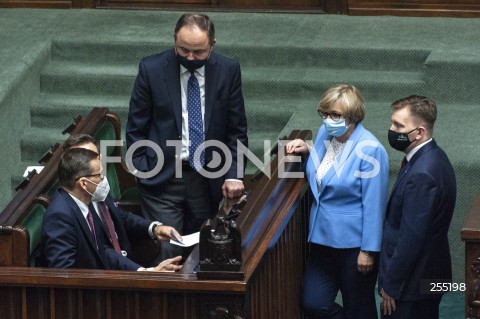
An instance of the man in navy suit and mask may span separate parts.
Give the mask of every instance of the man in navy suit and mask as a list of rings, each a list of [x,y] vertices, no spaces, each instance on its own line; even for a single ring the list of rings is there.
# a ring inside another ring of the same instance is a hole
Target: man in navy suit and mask
[[[107,199],[109,190],[108,181],[104,175],[99,155],[97,152],[81,147],[75,147],[66,150],[61,156],[58,168],[59,182],[59,187],[47,209],[43,222],[41,242],[41,254],[38,265],[55,268],[76,268],[126,270],[174,271],[180,269],[180,256],[166,260],[152,268],[146,269],[126,257],[121,251],[119,245],[124,249],[128,241],[126,237],[127,228],[138,235],[148,237],[149,222],[131,214],[116,211],[120,209],[111,204],[111,198],[107,204],[112,211],[107,214],[102,214],[103,222],[93,202],[102,203]],[[152,234],[163,239],[172,238],[171,232],[176,231],[170,226],[157,225],[156,230]],[[109,224],[108,219],[111,223],[111,232],[104,229]],[[114,226],[112,220],[116,221],[117,227]],[[125,228],[121,227],[124,222]]]
[[[452,282],[452,271],[448,237],[448,231],[456,202],[456,183],[454,171],[448,157],[432,137],[433,129],[437,114],[436,102],[421,96],[411,96],[397,101],[392,104],[391,126],[388,135],[389,143],[393,148],[406,154],[396,182],[392,190],[387,208],[387,219],[384,229],[381,252],[378,286],[382,299],[381,304],[382,318],[417,318],[428,319],[439,318],[439,306],[442,295],[429,292],[432,283]]]
[[[237,168],[237,141],[248,147],[247,126],[242,90],[240,66],[238,62],[215,53],[214,48],[216,42],[214,25],[208,16],[201,14],[183,14],[177,22],[174,34],[174,48],[142,59],[131,97],[126,132],[127,148],[136,150],[132,157],[133,170],[137,177],[137,184],[141,197],[142,212],[147,219],[158,220],[172,226],[183,235],[198,231],[203,222],[217,213],[221,197],[232,198],[240,197],[244,190],[242,179],[243,167]],[[226,156],[217,161],[212,147],[201,147],[209,142],[216,142],[227,148],[232,161]],[[162,244],[162,260],[179,254],[180,247]],[[160,162],[160,171],[154,170]],[[211,175],[205,174],[207,169]]]

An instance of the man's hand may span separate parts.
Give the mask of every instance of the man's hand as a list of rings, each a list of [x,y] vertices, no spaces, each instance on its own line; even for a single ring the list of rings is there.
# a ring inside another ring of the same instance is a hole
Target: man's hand
[[[298,153],[305,153],[309,152],[309,148],[307,144],[304,140],[300,139],[296,139],[287,143],[286,148],[286,152],[287,154]]]
[[[158,266],[154,267],[153,271],[164,272],[174,272],[180,270],[183,266],[179,264],[182,258],[181,256],[178,256],[173,258],[167,259],[161,262]]]
[[[391,315],[396,309],[395,299],[394,299],[387,294],[382,288],[381,293],[382,298],[380,306],[381,310],[381,312],[382,310],[384,315]]]
[[[231,211],[233,207],[234,206],[241,203],[242,202],[248,197],[245,194],[240,197],[229,199],[230,198],[225,198],[224,203],[222,208],[224,211],[227,216]]]
[[[362,251],[360,251],[360,252],[357,259],[357,270],[363,274],[367,274],[373,270],[374,259],[375,257]]]
[[[230,199],[239,197],[243,195],[244,190],[244,186],[243,182],[239,181],[238,181],[229,180],[225,181],[222,187],[222,191],[224,199],[225,198],[230,198]]]
[[[170,239],[177,240],[183,240],[181,236],[177,231],[176,229],[170,226],[160,225],[155,227],[155,232],[154,230],[155,235],[158,240],[166,240]]]

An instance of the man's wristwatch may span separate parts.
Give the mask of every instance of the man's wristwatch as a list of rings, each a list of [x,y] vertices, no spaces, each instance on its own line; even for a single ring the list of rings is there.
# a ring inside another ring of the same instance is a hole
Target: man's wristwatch
[[[152,238],[154,239],[156,238],[155,231],[156,227],[159,226],[163,225],[162,223],[158,222],[154,222],[154,223],[151,230],[152,234]]]

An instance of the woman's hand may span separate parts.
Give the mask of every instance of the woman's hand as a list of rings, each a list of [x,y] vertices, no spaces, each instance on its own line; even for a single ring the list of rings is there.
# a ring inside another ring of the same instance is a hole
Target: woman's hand
[[[298,153],[306,153],[310,150],[308,145],[304,140],[300,139],[296,139],[287,143],[286,148],[286,152],[287,154]]]

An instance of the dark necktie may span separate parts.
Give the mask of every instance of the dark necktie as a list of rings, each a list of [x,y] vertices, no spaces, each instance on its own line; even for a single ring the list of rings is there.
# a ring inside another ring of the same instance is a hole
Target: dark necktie
[[[92,214],[90,210],[89,210],[87,214],[87,221],[89,225],[90,229],[92,233],[98,250],[98,242],[96,236],[95,228]]]
[[[403,171],[403,170],[407,164],[408,162],[405,156],[402,161],[401,167],[401,171]]]
[[[97,204],[101,215],[107,227],[108,233],[109,236],[115,250],[119,255],[122,255],[121,251],[117,237],[112,219],[108,208],[104,202],[100,202]]]
[[[204,133],[202,117],[201,106],[200,90],[198,81],[192,70],[191,75],[188,81],[187,92],[187,101],[188,121],[190,145],[189,150],[189,163],[191,167],[197,171],[198,171],[205,165],[204,151],[201,152],[200,158],[195,161],[194,158],[194,154],[197,149],[204,141]]]

